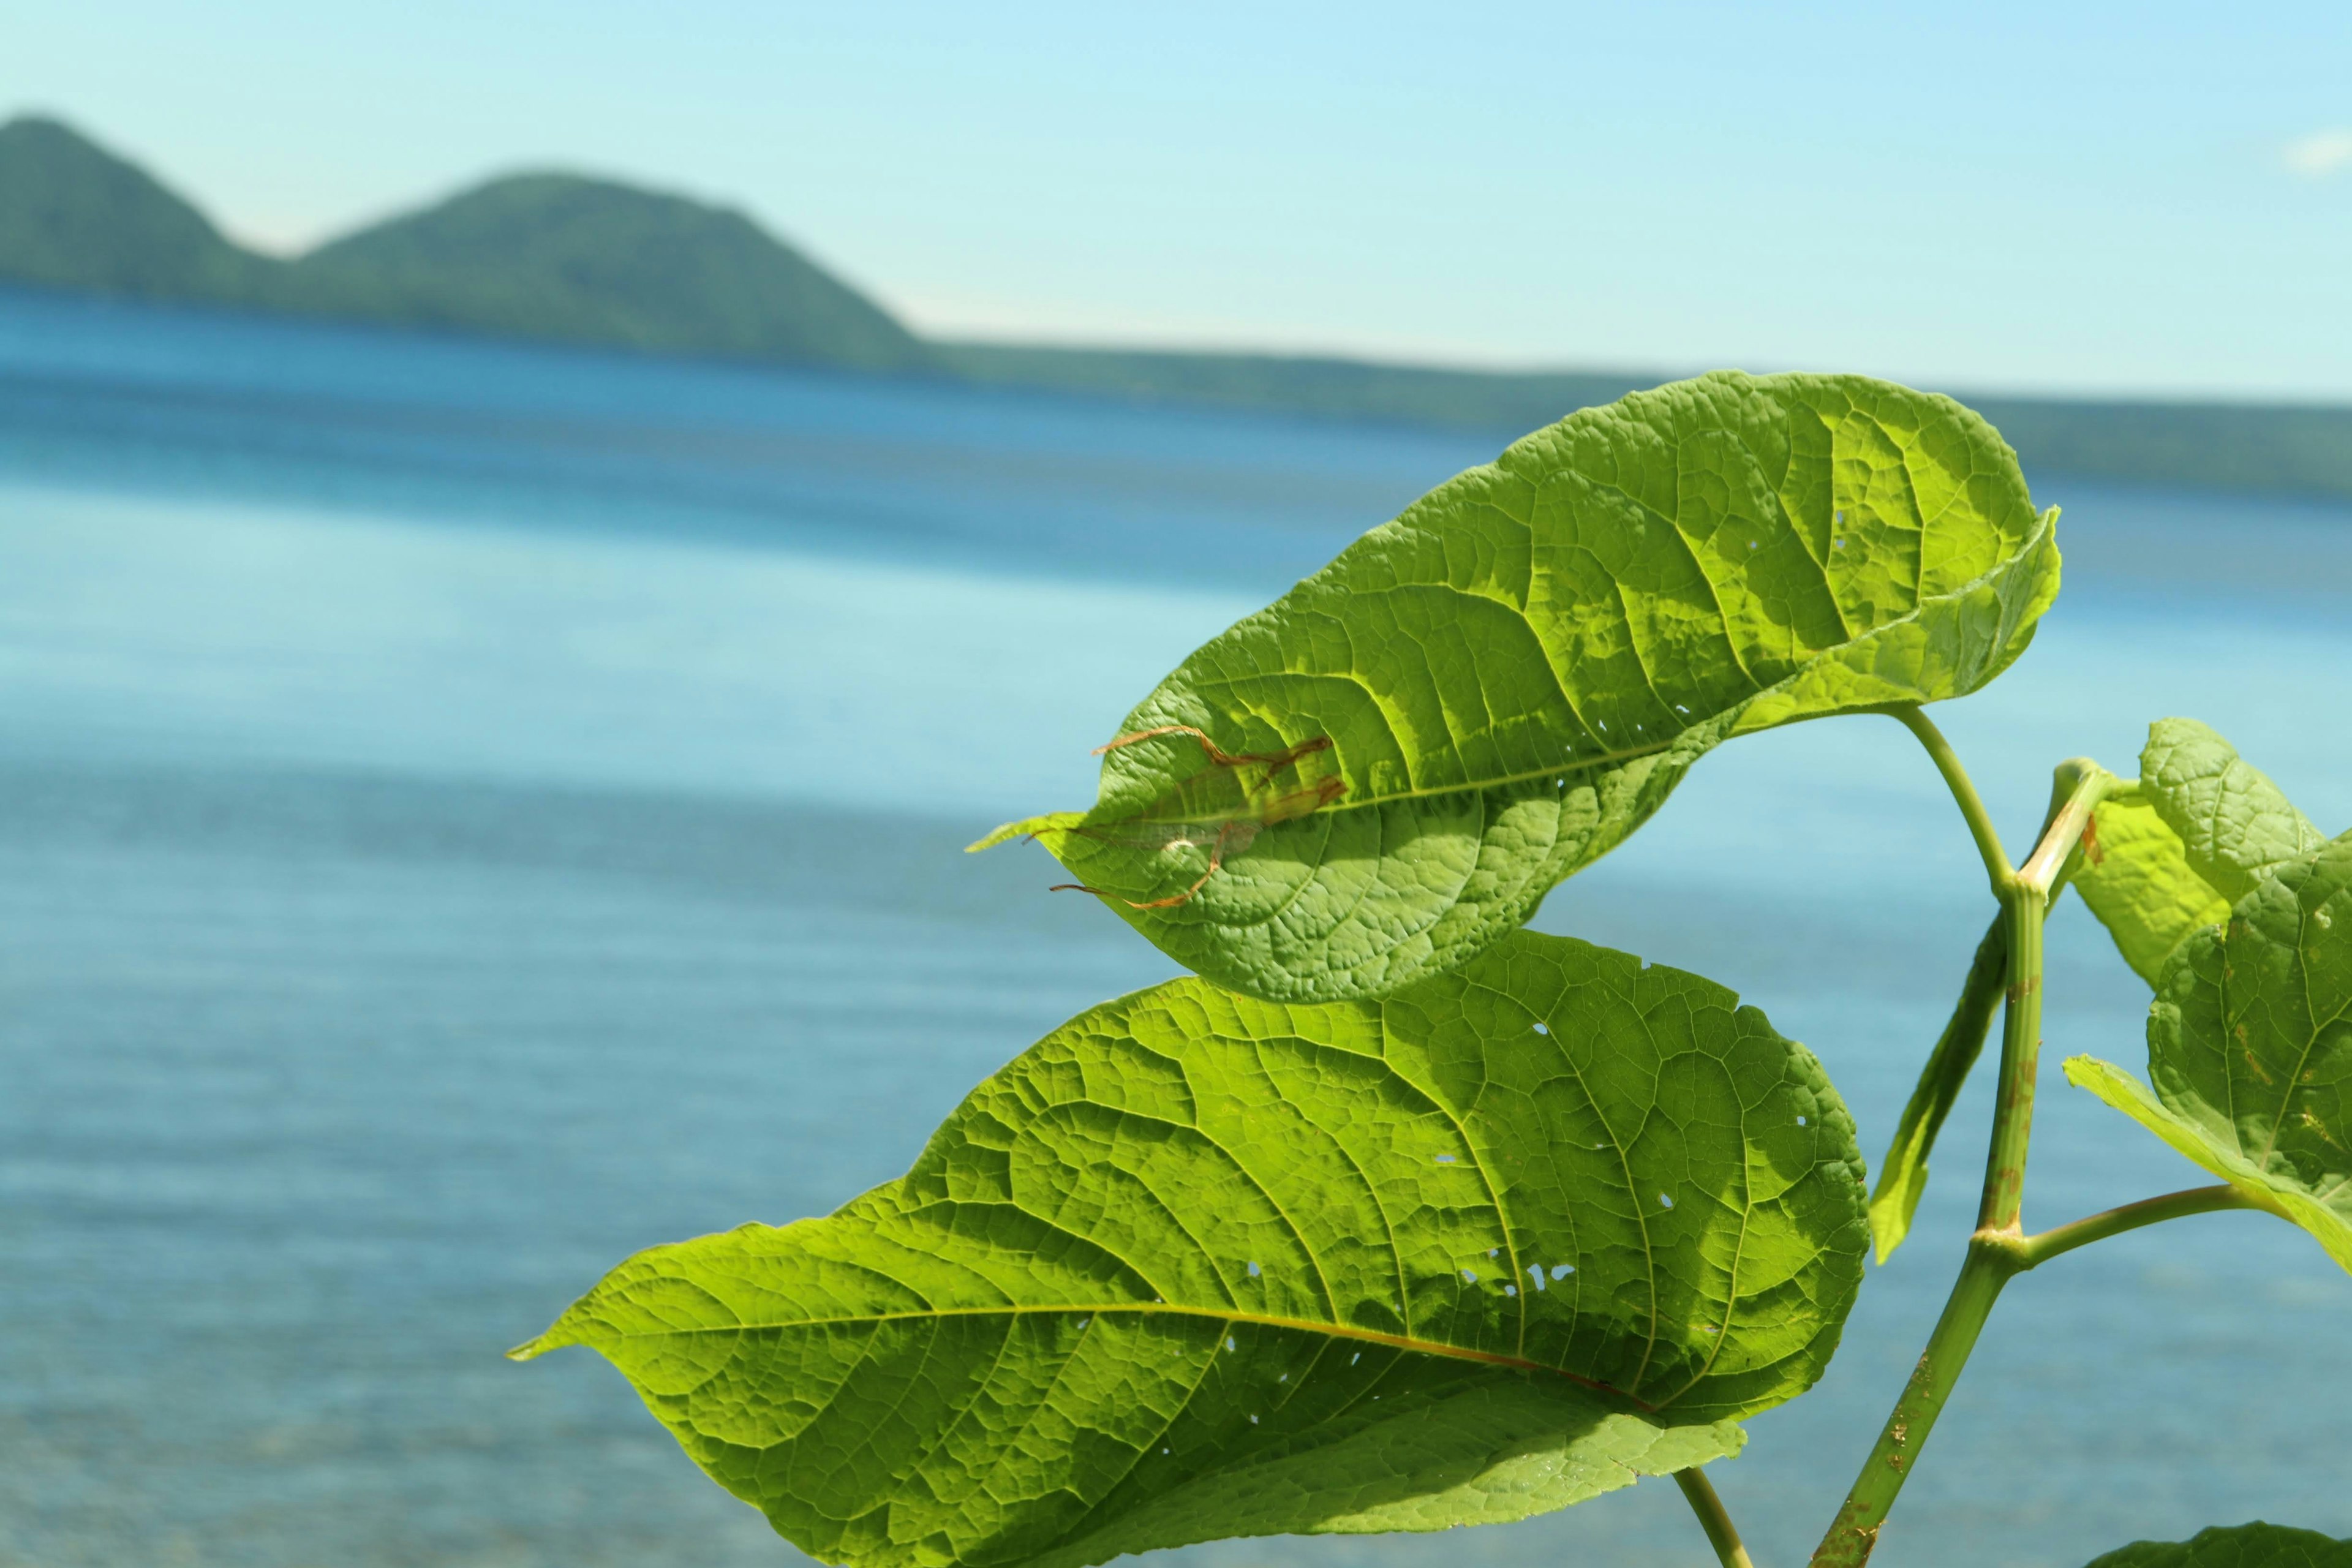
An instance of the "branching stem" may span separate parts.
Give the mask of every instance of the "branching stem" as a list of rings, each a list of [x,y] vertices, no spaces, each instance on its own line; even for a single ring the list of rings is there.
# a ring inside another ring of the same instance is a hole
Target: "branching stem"
[[[1703,1471],[1696,1467],[1675,1472],[1675,1479],[1702,1526],[1723,1568],[1755,1568],[1720,1499]]]
[[[2127,1204],[2017,1241],[2013,1245],[2020,1269],[2028,1269],[2084,1245],[2163,1221],[2204,1213],[2241,1209],[2269,1213],[2293,1222],[2293,1217],[2279,1203],[2225,1183],[2178,1192]]]
[[[1969,824],[2000,903],[2008,948],[2002,1057],[1978,1227],[1948,1303],[1911,1377],[1812,1561],[1813,1568],[1861,1568],[1874,1551],[1880,1530],[2008,1279],[2040,1260],[2021,1233],[2021,1199],[2038,1068],[2042,971],[2042,928],[2053,890],[2062,886],[2091,812],[2116,780],[2094,763],[2076,759],[2058,768],[2043,833],[2022,869],[2011,868],[1981,800],[1951,747],[1915,705],[1884,709],[1912,730],[1936,763]]]

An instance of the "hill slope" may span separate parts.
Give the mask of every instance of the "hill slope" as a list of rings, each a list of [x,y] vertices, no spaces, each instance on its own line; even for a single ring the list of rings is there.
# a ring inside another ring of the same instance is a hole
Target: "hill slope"
[[[132,164],[112,156],[58,121],[26,116],[0,126],[0,279],[152,299],[246,302],[268,293],[278,265],[246,252],[225,238],[197,209]]]
[[[390,220],[325,246],[293,265],[294,279],[309,307],[377,320],[702,354],[815,363],[878,371],[929,365],[928,349],[884,311],[736,212],[598,181],[562,174],[524,174],[496,180],[416,214]]]
[[[199,210],[142,170],[55,121],[27,116],[0,126],[0,280],[156,300],[209,303],[657,351],[887,370],[928,367],[930,351],[880,308],[738,213],[606,182],[558,174],[525,174],[490,182],[428,209],[378,224],[289,263],[246,251],[223,237]]]

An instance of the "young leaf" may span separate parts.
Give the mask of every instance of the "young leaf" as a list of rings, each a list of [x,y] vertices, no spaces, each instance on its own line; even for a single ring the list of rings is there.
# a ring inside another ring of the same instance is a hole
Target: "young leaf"
[[[1034,833],[1078,879],[1177,961],[1229,987],[1276,1001],[1376,996],[1459,963],[1526,920],[1549,888],[1602,856],[1647,819],[1697,759],[1727,737],[1841,711],[1960,696],[1985,684],[2020,656],[2059,584],[2053,513],[2036,517],[2011,452],[1981,419],[1951,401],[1857,377],[1717,374],[1580,412],[1433,491],[1282,598],[1197,650],[1129,715],[1105,762],[1093,809],[1011,825],[977,847]]]
[[[2066,1062],[2068,1079],[2146,1125],[2183,1154],[2310,1231],[2342,1266],[2352,1268],[2352,836],[2278,870],[2236,903],[2227,924],[2197,931],[2177,948],[2159,975],[2148,1026],[2151,1091],[2123,1069],[2084,1056]]]
[[[2005,988],[2009,947],[2005,917],[1996,914],[1979,946],[1953,1012],[1922,1070],[1881,1169],[1867,1208],[1878,1263],[1885,1264],[1905,1239],[1929,1176],[1927,1161],[1938,1134],[1987,1039],[1990,1022]]]
[[[2226,919],[2230,905],[2252,890],[2272,869],[2315,851],[2326,840],[2266,776],[2245,763],[2227,742],[2200,721],[2175,718],[2151,724],[2137,786],[2113,794],[2097,807],[2074,880],[2086,903],[2109,931],[2126,962],[2153,986],[2168,955],[2191,932]]]
[[[2251,766],[2215,731],[2196,721],[2175,718],[2153,723],[2141,758],[2143,791],[2157,811],[2180,837],[2187,863],[2232,905],[2253,891],[2271,872],[2319,850],[2327,841],[2266,775]]]
[[[2188,864],[2182,841],[2138,786],[2128,786],[2097,805],[2071,883],[2111,935],[2126,962],[2153,987],[2168,957],[2192,931],[2219,923],[2229,916],[2230,902]]]
[[[587,1343],[614,1362],[699,1464],[806,1552],[856,1567],[1032,1563],[1074,1568],[1131,1552],[1239,1534],[1423,1530],[1522,1517],[1737,1451],[1739,1419],[1801,1394],[1826,1364],[1858,1284],[1864,1239],[1860,1163],[1848,1115],[1811,1055],[1711,982],[1569,940],[1518,932],[1467,967],[1381,1004],[1266,1005],[1188,977],[1102,1005],[1065,1025],[979,1088],[938,1131],[910,1173],[823,1219],[743,1229],[639,1254],[517,1355]]]
[[[2210,1527],[2186,1542],[2139,1542],[2100,1556],[2086,1568],[2352,1568],[2352,1541],[2336,1541],[2317,1532],[2255,1521],[2237,1527]]]

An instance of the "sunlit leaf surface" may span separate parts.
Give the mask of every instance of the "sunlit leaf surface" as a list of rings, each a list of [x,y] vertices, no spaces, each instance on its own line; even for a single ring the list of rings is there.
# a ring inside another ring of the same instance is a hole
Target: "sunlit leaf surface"
[[[2036,516],[2011,452],[1982,420],[1951,401],[1857,377],[1725,374],[1673,384],[1570,416],[1432,492],[1281,599],[1197,650],[1125,720],[1091,810],[1014,823],[984,843],[1035,832],[1075,877],[1182,964],[1229,986],[1278,1001],[1380,995],[1460,963],[1526,920],[1548,889],[1604,854],[1646,820],[1698,758],[1727,737],[1843,710],[1953,697],[1977,689],[2021,655],[2059,584],[2053,515]]]
[[[1462,970],[1378,1004],[1267,1005],[1186,978],[1099,1006],[1058,1029],[982,1086],[940,1128],[909,1173],[822,1219],[743,1229],[639,1254],[518,1354],[587,1343],[614,1362],[699,1464],[808,1552],[847,1564],[1096,1563],[1120,1552],[1244,1533],[1420,1530],[1522,1517],[1737,1450],[1740,1419],[1804,1391],[1826,1364],[1858,1284],[1864,1238],[1860,1162],[1848,1116],[1811,1056],[1709,981],[1570,940],[1517,932]]]
[[[2066,1062],[2068,1079],[2137,1119],[2196,1163],[2276,1207],[2313,1234],[2339,1263],[2352,1270],[2352,837],[2279,869],[2236,903],[2226,924],[2198,931],[2177,948],[2158,976],[2148,1027],[2150,1089],[2120,1068],[2083,1056]]]
[[[2250,765],[2215,731],[2193,720],[2168,719],[2154,723],[2141,758],[2141,779],[2098,805],[2072,882],[2111,934],[2127,963],[2153,985],[2168,956],[2191,932],[2226,919],[2231,903],[2251,892],[2271,870],[2315,851],[2326,840],[2267,776]]]

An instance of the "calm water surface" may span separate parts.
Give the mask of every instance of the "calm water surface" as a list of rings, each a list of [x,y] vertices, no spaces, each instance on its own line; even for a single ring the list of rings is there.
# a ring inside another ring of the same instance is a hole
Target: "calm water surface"
[[[582,1353],[515,1368],[499,1358],[629,1250],[739,1223],[816,1214],[898,1173],[971,1083],[1084,1005],[1171,973],[1158,954],[1087,900],[1050,898],[1036,851],[956,852],[999,818],[1090,798],[1088,750],[1181,654],[1490,446],[1455,437],[420,340],[0,295],[0,1564],[775,1565],[798,1556],[694,1470],[609,1368]],[[2298,1233],[2251,1216],[2211,1216],[2102,1245],[2014,1286],[1883,1543],[1889,1564],[2071,1566],[2122,1541],[2259,1516],[2352,1534],[2351,1441],[2352,1286]],[[1926,763],[1892,723],[1853,719],[1752,739],[1709,760],[1634,843],[1554,895],[1539,921],[1733,984],[1824,1058],[1877,1155],[1987,912],[1967,841]],[[2147,719],[2184,712],[2219,724],[2332,831],[2352,822],[2352,512],[2082,486],[2047,476],[2036,490],[2066,507],[2067,590],[2035,648],[1996,689],[1941,715],[2014,835],[2031,828],[2056,761],[2084,752],[2128,769]],[[1715,1472],[1766,1563],[1801,1562],[1908,1367],[1957,1264],[1986,1116],[1980,1088],[1955,1119],[1915,1243],[1869,1280],[1838,1362],[1815,1394],[1752,1423],[1748,1454]],[[1650,1482],[1550,1518],[1465,1535],[1234,1542],[1179,1554],[1217,1567],[1699,1563],[1706,1551],[1672,1487]],[[2029,1202],[2042,1223],[2201,1178],[2118,1118],[2059,1085],[2048,1091]],[[2053,921],[2048,1041],[2137,1064],[2145,994],[2075,904]]]

